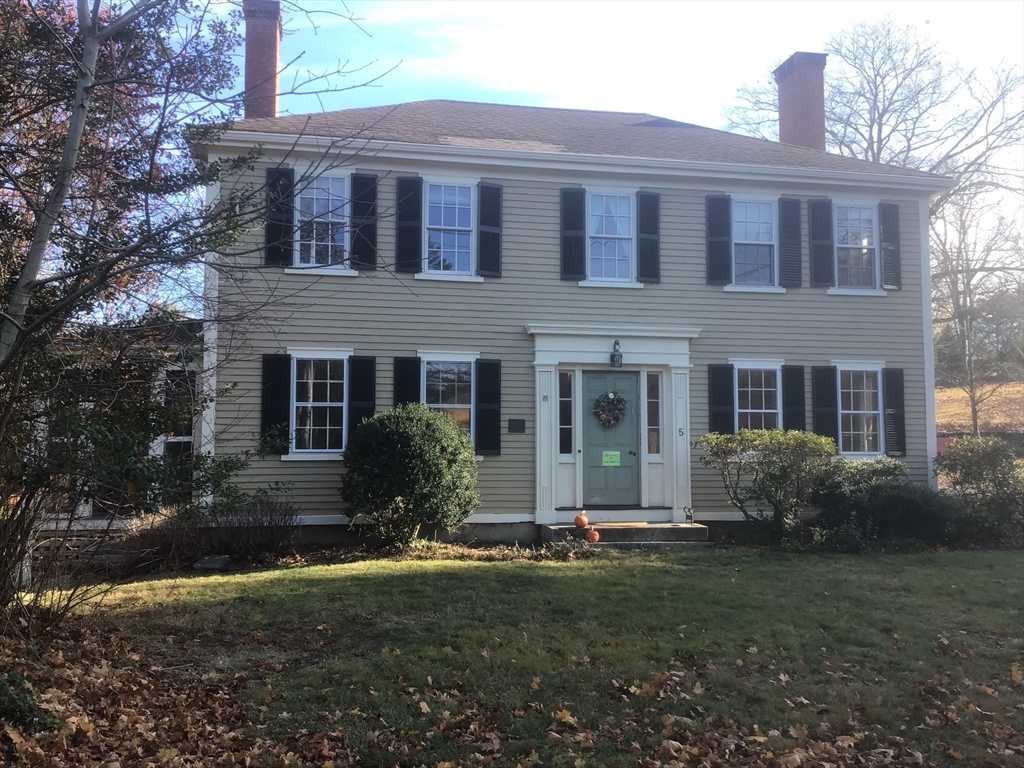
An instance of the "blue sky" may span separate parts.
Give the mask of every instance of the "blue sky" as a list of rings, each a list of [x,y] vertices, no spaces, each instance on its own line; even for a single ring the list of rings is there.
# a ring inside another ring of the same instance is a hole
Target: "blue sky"
[[[1018,0],[846,2],[794,1],[645,2],[453,0],[304,0],[309,8],[352,12],[360,26],[321,16],[316,30],[305,17],[286,18],[282,61],[302,55],[297,68],[318,71],[344,61],[353,72],[341,85],[354,86],[380,75],[378,82],[322,98],[287,96],[281,102],[281,113],[301,113],[438,98],[604,110],[640,111],[714,127],[723,126],[722,112],[741,85],[764,79],[775,65],[795,50],[820,51],[827,37],[853,23],[891,17],[898,23],[915,25],[927,33],[952,60],[984,70],[1003,62],[1024,67],[1024,2]],[[291,77],[284,76],[281,87],[286,90]]]

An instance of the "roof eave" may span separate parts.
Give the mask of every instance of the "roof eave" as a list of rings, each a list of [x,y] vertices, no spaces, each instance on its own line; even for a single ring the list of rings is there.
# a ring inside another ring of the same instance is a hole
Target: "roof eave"
[[[365,140],[354,137],[336,138],[312,135],[277,134],[248,131],[230,130],[221,136],[216,148],[249,149],[256,145],[273,152],[345,152],[370,158],[423,161],[454,160],[490,167],[528,167],[546,170],[564,169],[591,170],[664,176],[690,175],[741,181],[760,180],[834,184],[838,182],[850,186],[890,187],[913,192],[932,194],[952,188],[953,182],[949,177],[921,172],[899,173],[883,173],[712,162],[502,149]]]

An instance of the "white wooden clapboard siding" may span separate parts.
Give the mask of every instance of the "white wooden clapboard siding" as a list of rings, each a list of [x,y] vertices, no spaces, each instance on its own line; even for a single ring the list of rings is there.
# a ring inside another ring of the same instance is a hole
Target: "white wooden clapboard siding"
[[[412,173],[475,177],[470,172],[420,166],[376,168],[369,164],[349,169],[378,174],[378,270],[352,278],[284,273],[283,269],[259,267],[255,252],[263,233],[256,227],[242,248],[251,254],[222,260],[230,268],[220,279],[220,297],[225,308],[245,304],[260,308],[256,318],[220,328],[218,384],[233,388],[216,406],[218,452],[253,450],[260,429],[260,355],[296,346],[348,347],[377,359],[377,411],[388,409],[393,399],[392,358],[427,348],[468,350],[502,360],[502,426],[511,418],[526,419],[527,433],[501,435],[501,455],[484,457],[479,469],[482,512],[522,517],[534,512],[534,398],[533,339],[524,332],[527,323],[665,324],[700,328],[700,336],[691,343],[691,440],[708,430],[707,365],[738,357],[784,358],[786,363],[806,366],[806,417],[811,425],[810,367],[839,359],[882,360],[905,371],[907,462],[914,480],[925,481],[927,444],[918,197],[876,190],[872,192],[762,185],[758,193],[807,199],[829,195],[900,203],[903,290],[883,296],[829,296],[823,288],[809,288],[806,203],[803,207],[804,287],[779,294],[727,292],[705,283],[705,195],[734,192],[715,181],[658,179],[655,184],[597,177],[561,179],[554,172],[480,177],[503,186],[502,277],[481,283],[430,281],[393,273],[395,176]],[[636,290],[582,287],[560,279],[559,189],[579,183],[657,191],[661,196],[661,283]],[[255,461],[239,480],[249,490],[276,481],[288,482],[304,515],[343,512],[338,493],[343,466],[337,461],[286,461],[273,457]],[[693,459],[693,502],[698,514],[728,510],[717,478]],[[238,183],[262,184],[266,165],[260,165]]]

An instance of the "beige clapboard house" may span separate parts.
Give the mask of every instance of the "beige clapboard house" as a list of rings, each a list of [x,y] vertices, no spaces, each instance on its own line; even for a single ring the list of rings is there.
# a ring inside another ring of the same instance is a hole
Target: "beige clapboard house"
[[[785,427],[831,435],[847,457],[899,456],[917,481],[929,480],[934,428],[927,236],[927,199],[946,185],[941,177],[832,155],[824,151],[821,54],[796,54],[778,70],[783,144],[759,140],[647,115],[435,101],[277,118],[273,98],[254,89],[249,113],[207,154],[224,157],[262,145],[264,157],[240,184],[267,185],[267,220],[235,258],[221,258],[221,267],[248,267],[241,282],[209,279],[215,301],[262,306],[259,322],[221,326],[208,339],[212,386],[232,388],[207,415],[215,452],[254,450],[262,438],[276,443],[275,454],[255,462],[242,479],[251,486],[287,480],[307,524],[344,522],[338,491],[346,436],[368,415],[414,400],[449,413],[473,436],[479,456],[480,507],[471,522],[514,526],[490,529],[522,537],[536,524],[566,523],[585,507],[592,520],[666,521],[733,519],[719,478],[701,466],[691,442],[709,430]],[[610,428],[594,412],[599,398],[612,391],[626,409]],[[276,23],[273,2],[247,3],[249,28]]]

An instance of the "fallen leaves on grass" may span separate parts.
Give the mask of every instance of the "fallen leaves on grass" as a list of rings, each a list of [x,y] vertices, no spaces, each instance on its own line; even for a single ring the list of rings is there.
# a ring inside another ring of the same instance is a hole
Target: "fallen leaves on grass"
[[[678,665],[631,684],[612,681],[611,698],[623,705],[608,716],[590,719],[561,703],[549,709],[533,701],[511,714],[513,719],[547,714],[549,725],[542,731],[546,746],[528,744],[515,755],[508,732],[509,714],[478,700],[458,681],[437,682],[429,675],[424,688],[403,675],[398,681],[421,723],[413,731],[386,723],[369,703],[343,712],[320,713],[316,728],[278,736],[261,735],[264,717],[274,717],[278,728],[292,719],[289,713],[266,711],[276,698],[268,680],[250,681],[248,674],[204,676],[194,669],[156,668],[123,637],[92,621],[76,620],[40,654],[16,640],[0,639],[0,662],[15,663],[35,685],[43,708],[64,722],[60,730],[31,734],[0,720],[0,764],[47,768],[213,768],[223,766],[294,768],[342,768],[370,763],[453,768],[539,765],[544,750],[556,752],[552,765],[598,765],[608,749],[635,754],[635,764],[644,768],[687,768],[691,766],[761,766],[767,768],[934,766],[910,741],[859,723],[848,713],[845,722],[798,724],[768,729],[709,714],[700,704],[717,693]],[[1018,684],[1013,667],[998,683],[952,685],[937,678],[919,685],[920,731],[951,760],[966,759],[960,750],[937,741],[943,734],[967,721],[985,736],[995,765],[1009,765],[1024,755],[1024,734],[975,702],[1006,700],[992,694]],[[443,742],[460,753],[450,761],[438,762],[430,754]],[[793,709],[821,708],[802,696],[786,700]],[[365,725],[350,742],[342,733],[355,722]],[[679,714],[656,714],[655,706],[673,708]],[[263,664],[263,671],[281,671],[280,665]],[[541,678],[532,678],[530,690],[539,690]]]
[[[209,682],[180,670],[169,670],[147,665],[124,638],[103,631],[98,625],[81,619],[50,640],[47,650],[40,655],[19,641],[7,638],[0,640],[0,656],[15,662],[35,684],[42,707],[65,724],[58,730],[28,734],[8,724],[0,734],[0,762],[41,768],[160,766],[257,766],[273,761],[275,765],[288,766],[302,761],[319,766],[331,761],[336,768],[360,764],[358,758],[338,733],[301,731],[281,740],[249,736],[253,718],[237,694],[244,681],[233,679],[226,683]]]

